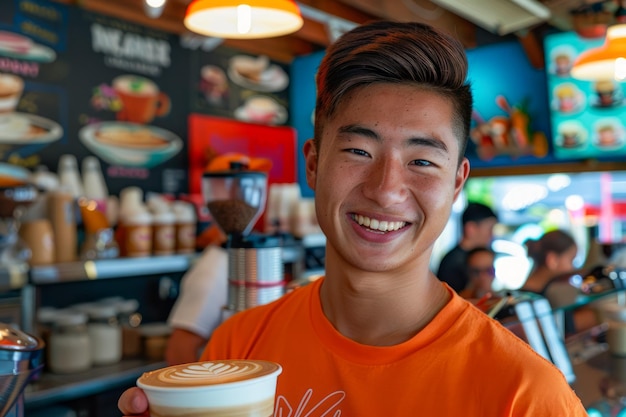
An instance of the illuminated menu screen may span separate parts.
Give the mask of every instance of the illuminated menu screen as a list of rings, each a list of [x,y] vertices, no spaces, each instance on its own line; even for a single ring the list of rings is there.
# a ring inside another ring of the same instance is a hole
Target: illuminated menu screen
[[[603,38],[588,39],[580,37],[574,31],[549,35],[545,39],[546,71],[554,154],[556,159],[581,159],[588,158],[611,159],[621,155],[626,155],[626,117],[625,84],[611,80],[585,81],[575,79],[570,76],[571,66],[578,55],[585,51],[602,45]]]

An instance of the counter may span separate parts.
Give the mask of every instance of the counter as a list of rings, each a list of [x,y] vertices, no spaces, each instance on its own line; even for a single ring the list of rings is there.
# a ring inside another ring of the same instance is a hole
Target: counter
[[[35,381],[30,383],[26,388],[24,398],[26,410],[45,407],[61,402],[97,394],[112,389],[134,386],[137,378],[145,372],[167,366],[165,362],[157,362],[138,359],[136,360],[125,360],[112,365],[94,367],[84,372],[64,375],[45,372]]]

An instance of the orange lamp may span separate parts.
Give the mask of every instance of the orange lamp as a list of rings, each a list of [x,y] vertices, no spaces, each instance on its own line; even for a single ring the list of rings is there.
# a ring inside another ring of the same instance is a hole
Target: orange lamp
[[[221,38],[244,39],[266,38],[290,34],[300,29],[304,23],[299,8],[293,0],[193,0],[187,8],[184,25],[191,31],[202,35]]]
[[[603,45],[599,47],[591,49],[580,54],[575,61],[570,72],[571,76],[578,79],[592,81],[606,79],[614,79],[618,81],[622,81],[626,80],[626,23],[622,23],[611,26],[607,29],[606,39]]]

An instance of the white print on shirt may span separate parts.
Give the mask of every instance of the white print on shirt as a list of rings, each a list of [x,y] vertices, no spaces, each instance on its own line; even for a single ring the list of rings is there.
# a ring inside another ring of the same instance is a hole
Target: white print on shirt
[[[308,411],[305,410],[311,397],[312,397],[313,389],[307,390],[294,413],[293,408],[284,396],[278,396],[276,403],[276,407],[274,415],[276,417],[326,417],[324,416],[341,417],[341,409],[336,409],[346,395],[344,391],[337,391],[328,395],[312,408]],[[334,410],[334,414],[329,414],[333,412]]]

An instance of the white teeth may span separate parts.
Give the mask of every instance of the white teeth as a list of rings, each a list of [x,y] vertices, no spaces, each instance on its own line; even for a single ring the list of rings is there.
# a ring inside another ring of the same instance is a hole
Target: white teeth
[[[367,217],[360,215],[353,215],[353,219],[359,224],[374,230],[382,231],[382,232],[398,230],[406,225],[406,222],[380,221],[376,219],[371,219]]]

